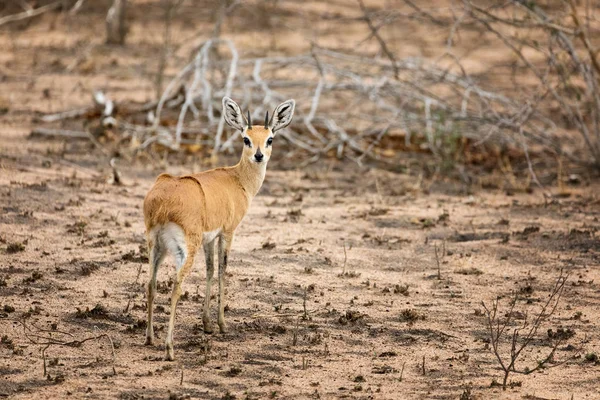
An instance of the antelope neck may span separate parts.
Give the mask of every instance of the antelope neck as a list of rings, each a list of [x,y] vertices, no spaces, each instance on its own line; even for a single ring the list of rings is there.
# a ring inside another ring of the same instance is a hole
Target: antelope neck
[[[255,163],[248,160],[244,157],[242,157],[237,165],[234,166],[235,171],[241,185],[247,193],[254,197],[260,189],[264,180],[266,173],[266,162]]]

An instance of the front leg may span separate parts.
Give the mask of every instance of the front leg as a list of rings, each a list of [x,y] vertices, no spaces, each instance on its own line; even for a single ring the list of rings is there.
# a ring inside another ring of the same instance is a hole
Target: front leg
[[[203,244],[204,249],[206,264],[206,285],[205,298],[202,318],[203,322],[203,328],[205,333],[212,333],[213,331],[210,320],[210,302],[211,294],[212,280],[214,273],[214,256],[215,244],[213,239],[211,242]]]
[[[218,324],[221,333],[226,333],[227,329],[225,322],[224,316],[225,298],[224,300],[225,286],[225,278],[229,253],[233,237],[233,233],[222,233],[219,237],[218,255],[219,265],[218,275],[219,279],[218,315]]]

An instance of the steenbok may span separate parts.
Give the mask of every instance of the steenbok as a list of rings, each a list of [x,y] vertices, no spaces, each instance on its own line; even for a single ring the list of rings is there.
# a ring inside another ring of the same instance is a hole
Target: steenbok
[[[218,237],[219,294],[218,299],[218,323],[221,334],[227,331],[224,316],[224,303],[225,279],[228,256],[236,229],[246,214],[252,200],[259,190],[265,177],[267,164],[271,155],[273,138],[277,131],[285,127],[291,122],[295,106],[295,100],[286,101],[277,106],[270,120],[267,112],[264,125],[252,125],[250,114],[245,119],[237,103],[226,97],[222,100],[224,120],[232,127],[240,131],[244,144],[240,161],[234,166],[214,169],[196,174],[176,177],[168,174],[161,174],[145,198],[143,207],[148,245],[151,274],[147,289],[147,317],[146,344],[151,345],[154,341],[153,318],[153,303],[155,298],[157,273],[159,266],[167,254],[171,253],[175,259],[177,273],[171,296],[170,318],[166,340],[166,359],[174,360],[173,341],[176,307],[181,294],[181,286],[185,278],[190,272],[199,249],[204,248],[207,275],[203,317],[204,332],[212,333],[209,310],[214,263],[215,241]]]

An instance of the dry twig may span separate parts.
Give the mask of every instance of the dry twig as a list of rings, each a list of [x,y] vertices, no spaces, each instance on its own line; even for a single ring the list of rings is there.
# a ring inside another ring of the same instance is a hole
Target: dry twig
[[[512,328],[514,324],[515,309],[518,299],[516,293],[510,302],[508,310],[504,313],[500,312],[498,306],[498,300],[493,301],[489,308],[483,301],[482,305],[485,311],[486,323],[492,351],[504,373],[502,387],[506,389],[510,372],[521,373],[529,373],[542,367],[551,359],[560,343],[555,343],[550,353],[543,362],[533,369],[527,369],[522,371],[516,370],[516,362],[524,349],[529,346],[534,339],[543,322],[553,315],[561,299],[568,276],[561,272],[553,286],[548,299],[531,321],[525,316],[523,324]],[[510,344],[510,351],[507,358],[501,346],[506,339]],[[524,330],[525,334],[521,335]]]
[[[64,1],[60,0],[34,9],[34,8],[27,9],[26,11],[16,14],[10,15],[0,18],[0,26],[8,23],[22,20],[34,17],[42,14],[48,11],[57,9],[63,5]]]

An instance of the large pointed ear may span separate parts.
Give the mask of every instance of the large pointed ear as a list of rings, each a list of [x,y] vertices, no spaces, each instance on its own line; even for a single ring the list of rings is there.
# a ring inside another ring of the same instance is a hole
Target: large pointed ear
[[[234,128],[238,130],[243,131],[248,124],[242,113],[240,108],[237,103],[228,97],[224,97],[222,101],[223,109],[223,115],[227,124]]]
[[[291,123],[295,107],[295,100],[291,99],[282,103],[278,106],[276,108],[269,124],[270,129],[274,133],[279,130],[284,128]]]

